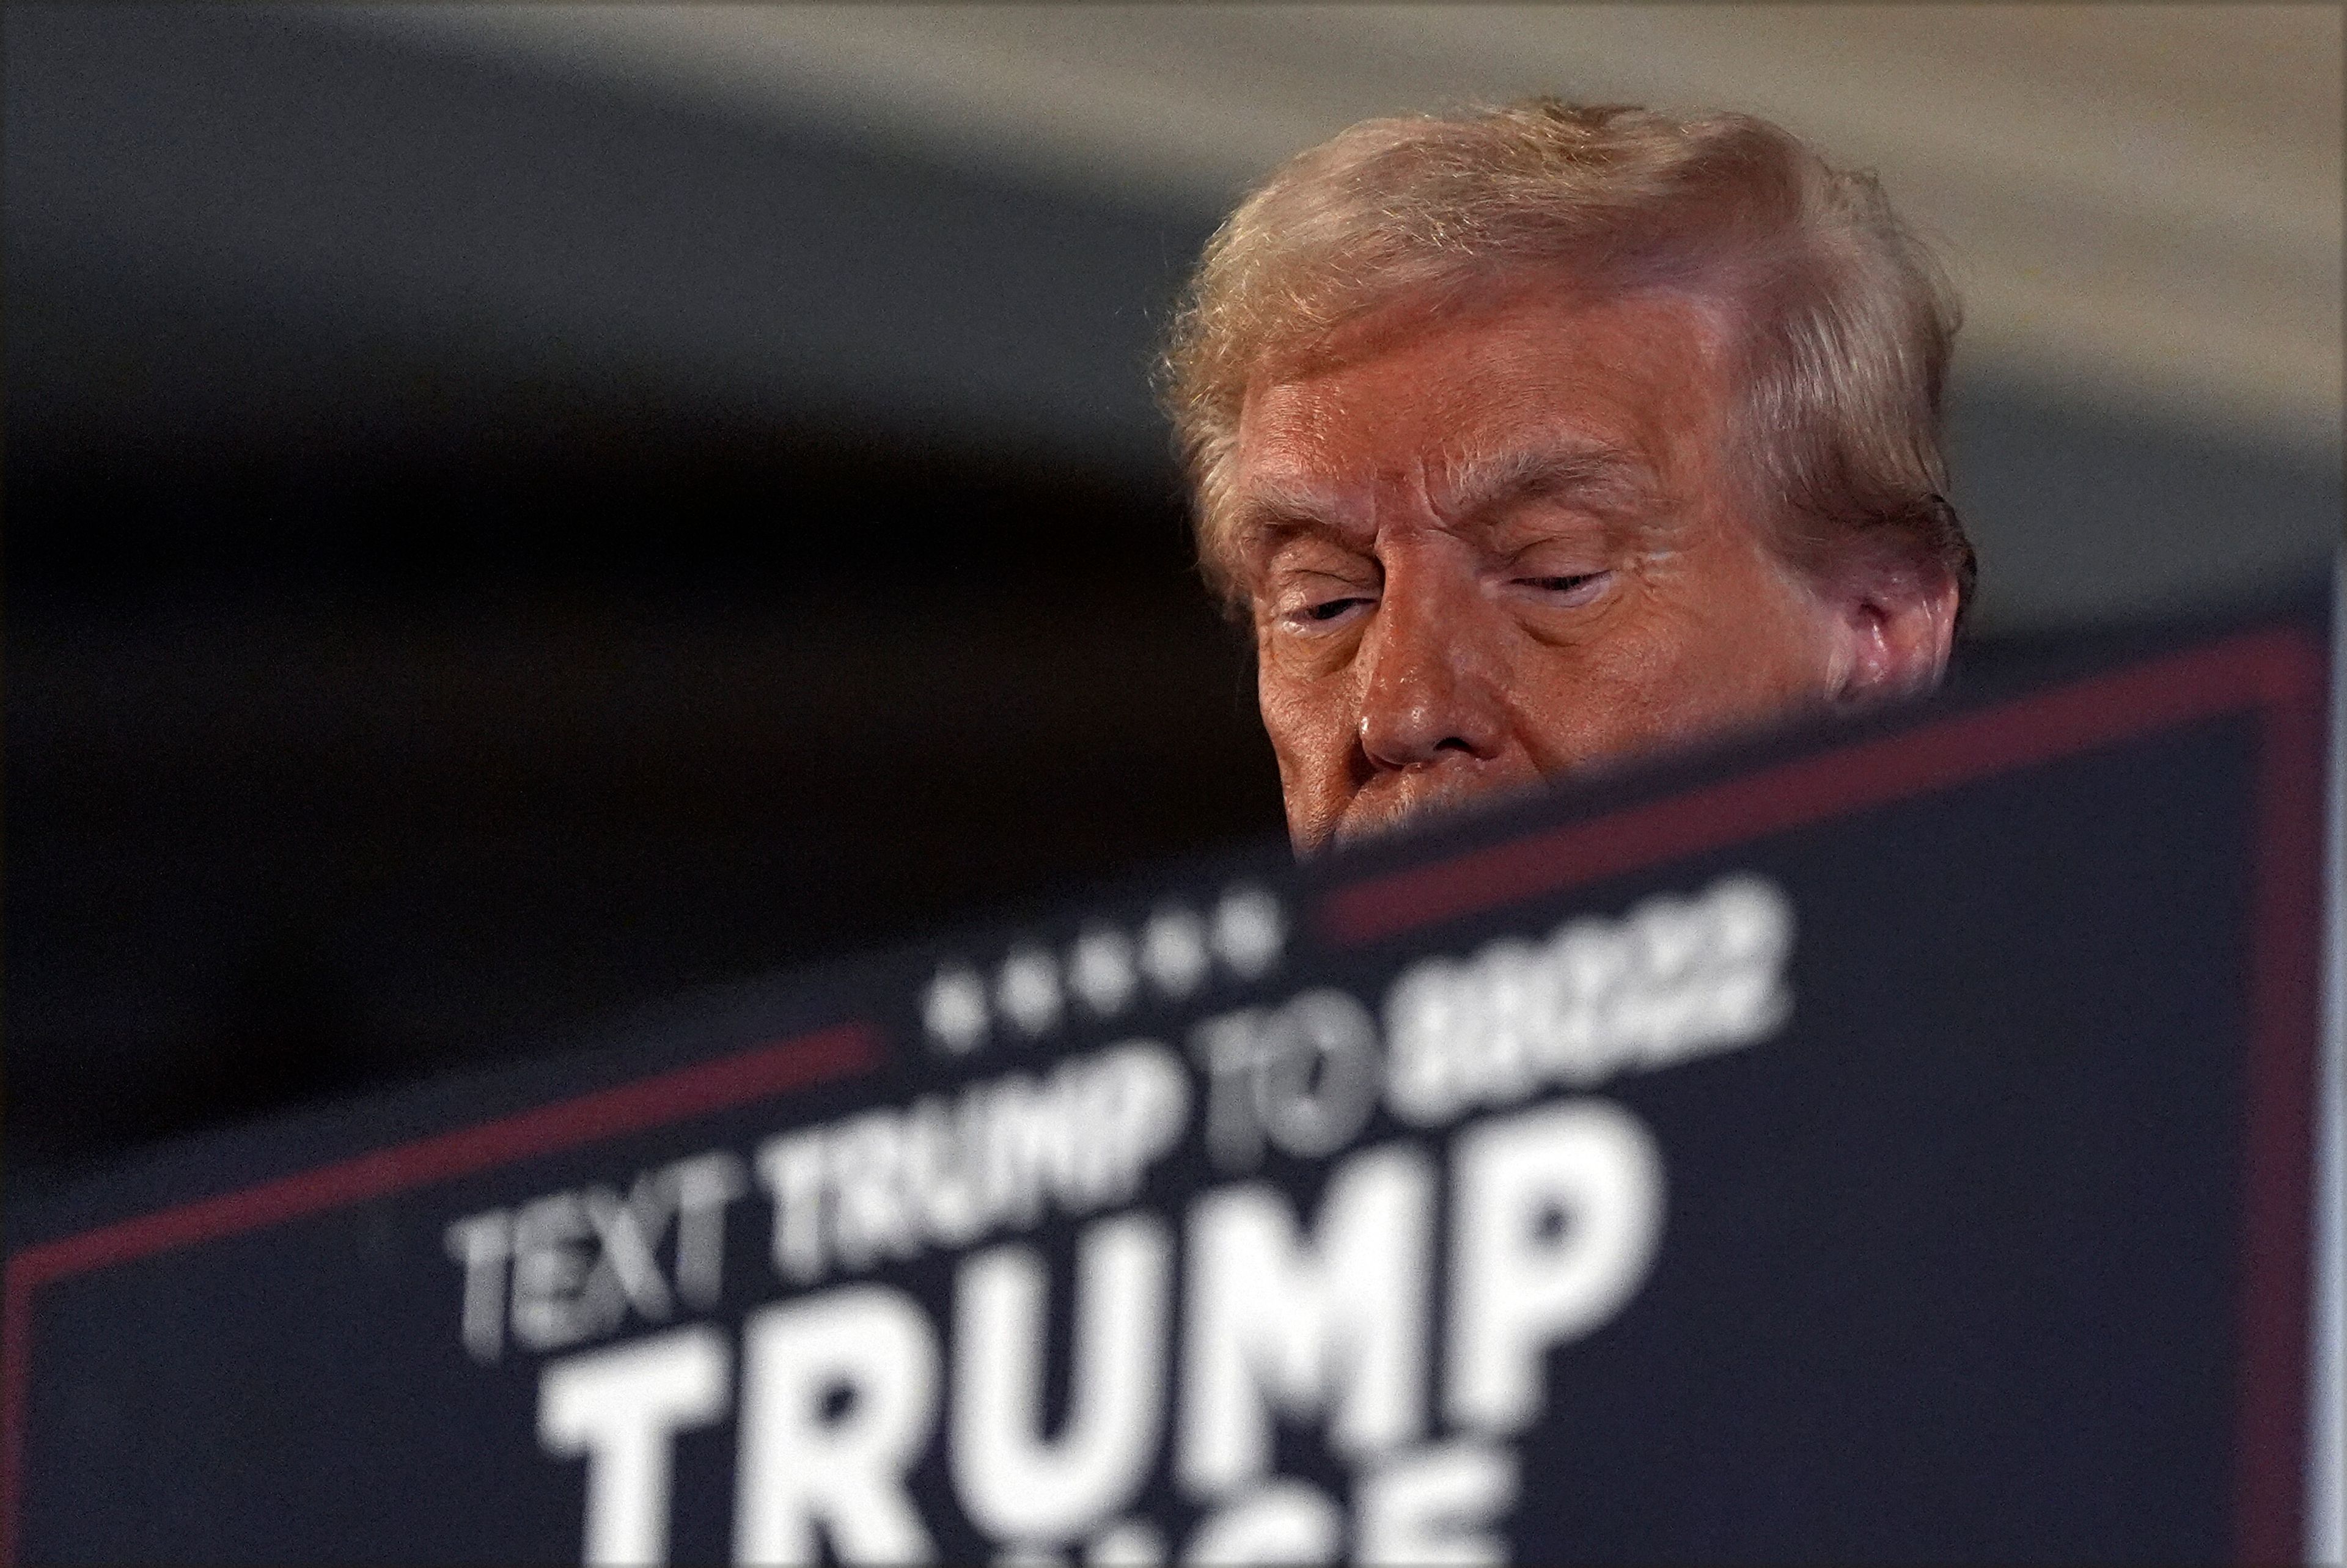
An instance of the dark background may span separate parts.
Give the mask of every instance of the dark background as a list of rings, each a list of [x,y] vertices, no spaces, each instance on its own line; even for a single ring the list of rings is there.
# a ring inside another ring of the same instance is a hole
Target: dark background
[[[1103,194],[936,157],[815,115],[746,117],[668,96],[323,26],[293,7],[9,6],[5,15],[5,1134],[12,1181],[39,1185],[157,1136],[541,1045],[571,1026],[682,989],[913,935],[950,916],[1045,896],[1145,863],[1279,833],[1281,815],[1242,641],[1209,607],[1192,570],[1181,493],[1144,386],[1153,336],[1218,206]],[[1978,662],[2075,623],[2218,599],[2304,568],[2338,531],[2337,453],[2259,440],[2240,428],[2052,396],[1986,366],[1967,371],[1952,414],[1956,495],[1983,549]]]

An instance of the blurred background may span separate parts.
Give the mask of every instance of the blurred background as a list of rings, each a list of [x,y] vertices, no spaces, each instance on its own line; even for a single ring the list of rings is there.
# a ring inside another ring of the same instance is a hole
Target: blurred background
[[[1242,642],[1210,610],[1192,571],[1181,493],[1144,375],[1170,298],[1222,210],[1273,162],[1366,115],[1540,93],[1767,112],[1881,177],[1908,219],[1939,241],[1969,306],[1950,416],[1956,496],[1983,555],[1978,659],[2072,628],[2218,604],[2319,566],[2342,528],[2342,12],[2336,5],[1290,6],[65,5],[15,3],[5,10],[5,1137],[13,1181],[43,1185],[151,1138],[528,1048],[633,1002],[888,940],[1185,855],[1279,837],[1281,811]]]

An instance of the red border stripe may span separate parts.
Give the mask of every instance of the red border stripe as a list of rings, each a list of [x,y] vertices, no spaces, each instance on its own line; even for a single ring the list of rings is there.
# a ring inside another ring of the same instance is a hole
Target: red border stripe
[[[2270,709],[2261,738],[2257,798],[2257,856],[2250,976],[2251,1042],[2245,1088],[2249,1132],[2243,1169],[2239,1382],[2236,1390],[2235,1507],[2237,1560],[2247,1564],[2296,1562],[2304,1557],[2311,1204],[2314,1193],[2312,1153],[2321,948],[2324,719],[2311,702]]]

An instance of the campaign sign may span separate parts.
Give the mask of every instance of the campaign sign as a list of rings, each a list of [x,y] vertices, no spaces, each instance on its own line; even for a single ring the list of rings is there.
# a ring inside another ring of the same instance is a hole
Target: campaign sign
[[[5,1280],[5,1465],[10,1552],[26,1561],[1399,1563],[1599,1560],[2283,1560],[2303,1551],[2311,1154],[2320,1025],[2328,651],[2314,617],[2281,618],[1696,762],[1652,768],[1297,866],[1272,848],[1120,889],[1058,915],[684,1004],[592,1050],[195,1142],[13,1218]]]

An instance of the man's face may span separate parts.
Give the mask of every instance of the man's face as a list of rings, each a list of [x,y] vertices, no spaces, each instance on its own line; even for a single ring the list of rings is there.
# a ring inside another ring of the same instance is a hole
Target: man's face
[[[1388,826],[1419,811],[1549,779],[1595,762],[1758,722],[1825,692],[1836,657],[1834,611],[1769,549],[1722,471],[1728,390],[1723,334],[1694,303],[1668,297],[1580,298],[1549,292],[1507,293],[1471,312],[1431,317],[1396,307],[1349,332],[1334,367],[1251,385],[1244,404],[1232,494],[1234,558],[1253,605],[1262,712],[1277,758],[1292,836],[1299,851]]]

